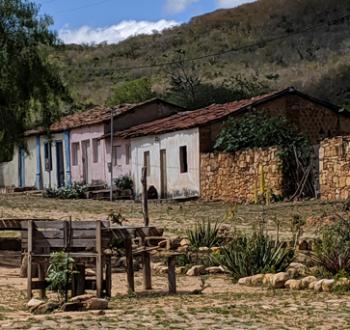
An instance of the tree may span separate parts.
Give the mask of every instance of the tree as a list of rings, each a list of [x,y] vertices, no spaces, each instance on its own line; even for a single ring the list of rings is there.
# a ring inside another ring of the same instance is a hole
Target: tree
[[[12,157],[12,149],[15,144],[23,144],[23,131],[35,120],[46,128],[58,117],[60,105],[64,102],[70,101],[67,90],[60,77],[56,68],[49,60],[49,51],[51,47],[55,47],[58,43],[55,33],[50,31],[49,27],[52,23],[52,19],[47,16],[39,16],[39,7],[26,0],[0,0],[0,131],[0,162]]]
[[[116,87],[112,96],[106,101],[109,106],[113,106],[125,103],[137,103],[145,101],[154,97],[155,93],[152,90],[152,84],[150,79],[146,78],[142,78],[134,80],[122,84]]]

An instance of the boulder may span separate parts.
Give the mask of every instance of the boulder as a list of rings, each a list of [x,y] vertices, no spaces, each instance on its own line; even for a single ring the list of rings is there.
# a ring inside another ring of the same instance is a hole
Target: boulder
[[[221,274],[225,272],[224,268],[221,266],[213,266],[211,267],[207,267],[205,270],[206,273],[211,274]]]
[[[289,279],[289,274],[286,272],[282,272],[275,274],[272,276],[271,283],[272,288],[283,288],[285,284]]]
[[[185,273],[186,271],[186,267],[182,266],[176,267],[176,271],[175,269],[176,274],[180,275]]]
[[[252,276],[251,275],[251,279],[250,281],[252,286],[261,286],[263,283],[263,281],[265,274],[257,274]]]
[[[247,286],[251,285],[251,276],[247,277],[244,277],[239,279],[238,282],[239,285],[243,285]]]
[[[219,253],[221,250],[221,248],[216,246],[215,247],[211,247],[210,249],[212,253]]]
[[[272,285],[272,280],[275,274],[269,273],[265,273],[267,274],[264,274],[262,281],[262,283],[264,286],[268,286]]]
[[[302,289],[301,280],[292,279],[285,281],[285,288],[287,288],[293,290],[298,290]]]
[[[103,310],[108,309],[108,302],[106,299],[98,298],[91,298],[85,302],[85,308],[88,310]]]
[[[333,285],[334,287],[335,280],[333,279],[324,279],[322,282],[322,291],[324,292],[328,292],[332,291]]]
[[[189,246],[190,245],[190,241],[187,239],[181,239],[181,241],[179,243],[181,247],[185,246]]]
[[[45,303],[40,305],[33,310],[31,311],[35,314],[45,314],[50,313],[59,308],[60,306],[60,304],[56,302],[50,301],[49,301]]]
[[[308,276],[301,279],[301,288],[304,289],[310,288],[310,284],[317,281],[317,278],[314,276]]]
[[[95,296],[91,294],[84,294],[82,295],[76,296],[71,298],[70,301],[71,302],[80,302],[88,300],[92,298],[95,298]]]
[[[342,277],[344,278],[340,278],[335,281],[334,286],[335,289],[344,288],[348,288],[350,285],[350,279],[346,278]]]
[[[200,252],[209,252],[210,250],[210,248],[206,247],[199,247],[198,250]]]
[[[193,266],[187,271],[186,275],[191,276],[199,276],[205,274],[205,266],[203,265],[194,265],[196,266]]]
[[[313,282],[313,285],[308,286],[311,287],[312,287],[314,291],[319,292],[323,291],[322,290],[322,284],[324,280],[322,279],[320,280],[319,280],[315,282]]]
[[[44,301],[34,298],[33,298],[27,303],[27,307],[30,309],[34,309],[41,305],[45,303]]]
[[[183,253],[185,253],[189,251],[189,246],[181,246],[177,248],[177,251]]]
[[[83,311],[85,308],[83,303],[78,301],[74,301],[76,302],[68,302],[63,304],[61,308],[62,311],[65,312]]]
[[[308,267],[301,263],[294,262],[290,264],[287,270],[287,271],[291,278],[292,277],[304,276],[306,275],[308,271]]]

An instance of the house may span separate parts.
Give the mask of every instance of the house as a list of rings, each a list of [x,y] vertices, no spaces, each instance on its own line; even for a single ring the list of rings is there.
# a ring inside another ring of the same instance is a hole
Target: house
[[[159,99],[153,99],[139,104],[127,104],[112,108],[97,106],[87,111],[65,116],[50,126],[50,140],[48,139],[44,130],[40,129],[25,132],[26,150],[15,147],[13,159],[9,162],[0,164],[0,187],[34,187],[38,188],[59,187],[76,182],[91,184],[106,184],[110,182],[111,145],[110,140],[111,116],[113,112],[113,131],[116,132],[142,123],[172,115],[185,109]],[[113,142],[113,178],[131,174],[131,154],[129,141],[114,137]]]
[[[216,139],[226,120],[230,117],[240,117],[255,110],[262,110],[271,116],[283,115],[303,134],[308,137],[312,144],[317,146],[323,138],[350,133],[350,115],[340,107],[318,99],[301,92],[291,87],[283,90],[249,99],[223,104],[215,104],[205,108],[192,111],[178,113],[169,117],[138,125],[117,134],[121,138],[130,139],[132,159],[132,176],[134,180],[136,194],[140,194],[142,190],[140,180],[143,166],[147,168],[147,175],[148,185],[154,187],[159,197],[175,198],[180,197],[201,196],[204,188],[208,185],[206,181],[208,174],[203,166],[213,149]],[[229,179],[222,172],[220,177],[214,178],[221,184]],[[215,182],[212,182],[212,190],[215,190]],[[234,200],[235,195],[225,198]],[[216,197],[220,198],[220,193]]]

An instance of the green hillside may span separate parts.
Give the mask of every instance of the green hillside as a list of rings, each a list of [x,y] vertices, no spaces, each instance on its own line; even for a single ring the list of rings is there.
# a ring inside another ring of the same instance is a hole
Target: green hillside
[[[83,104],[105,103],[112,94],[115,87],[125,82],[147,77],[151,82],[153,92],[163,97],[174,98],[170,92],[170,76],[180,68],[170,65],[149,69],[136,68],[182,59],[223,52],[230,49],[258,42],[258,46],[247,48],[238,52],[231,52],[221,56],[210,57],[185,65],[197,83],[199,81],[206,86],[223,86],[227,89],[239,89],[241,85],[252,84],[252,93],[268,89],[274,89],[293,85],[303,90],[346,106],[350,106],[350,19],[334,21],[334,18],[342,17],[350,14],[350,0],[260,0],[255,3],[244,5],[238,8],[218,11],[194,18],[187,24],[149,36],[136,36],[116,45],[81,46],[77,45],[62,46],[53,56],[61,68],[65,79],[68,82],[75,100]],[[264,42],[276,36],[286,36],[274,42]],[[303,33],[298,32],[316,24],[318,27]]]

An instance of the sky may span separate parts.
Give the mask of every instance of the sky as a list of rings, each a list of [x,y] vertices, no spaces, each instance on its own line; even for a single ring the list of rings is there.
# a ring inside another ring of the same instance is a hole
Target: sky
[[[189,21],[191,17],[196,16],[222,8],[232,8],[248,2],[254,2],[254,0],[31,0],[41,6],[40,14],[49,14],[54,20],[54,28],[58,33],[59,38],[65,43],[88,44],[106,42],[110,44],[119,42],[131,36],[143,33],[150,34],[154,31],[160,31]]]

